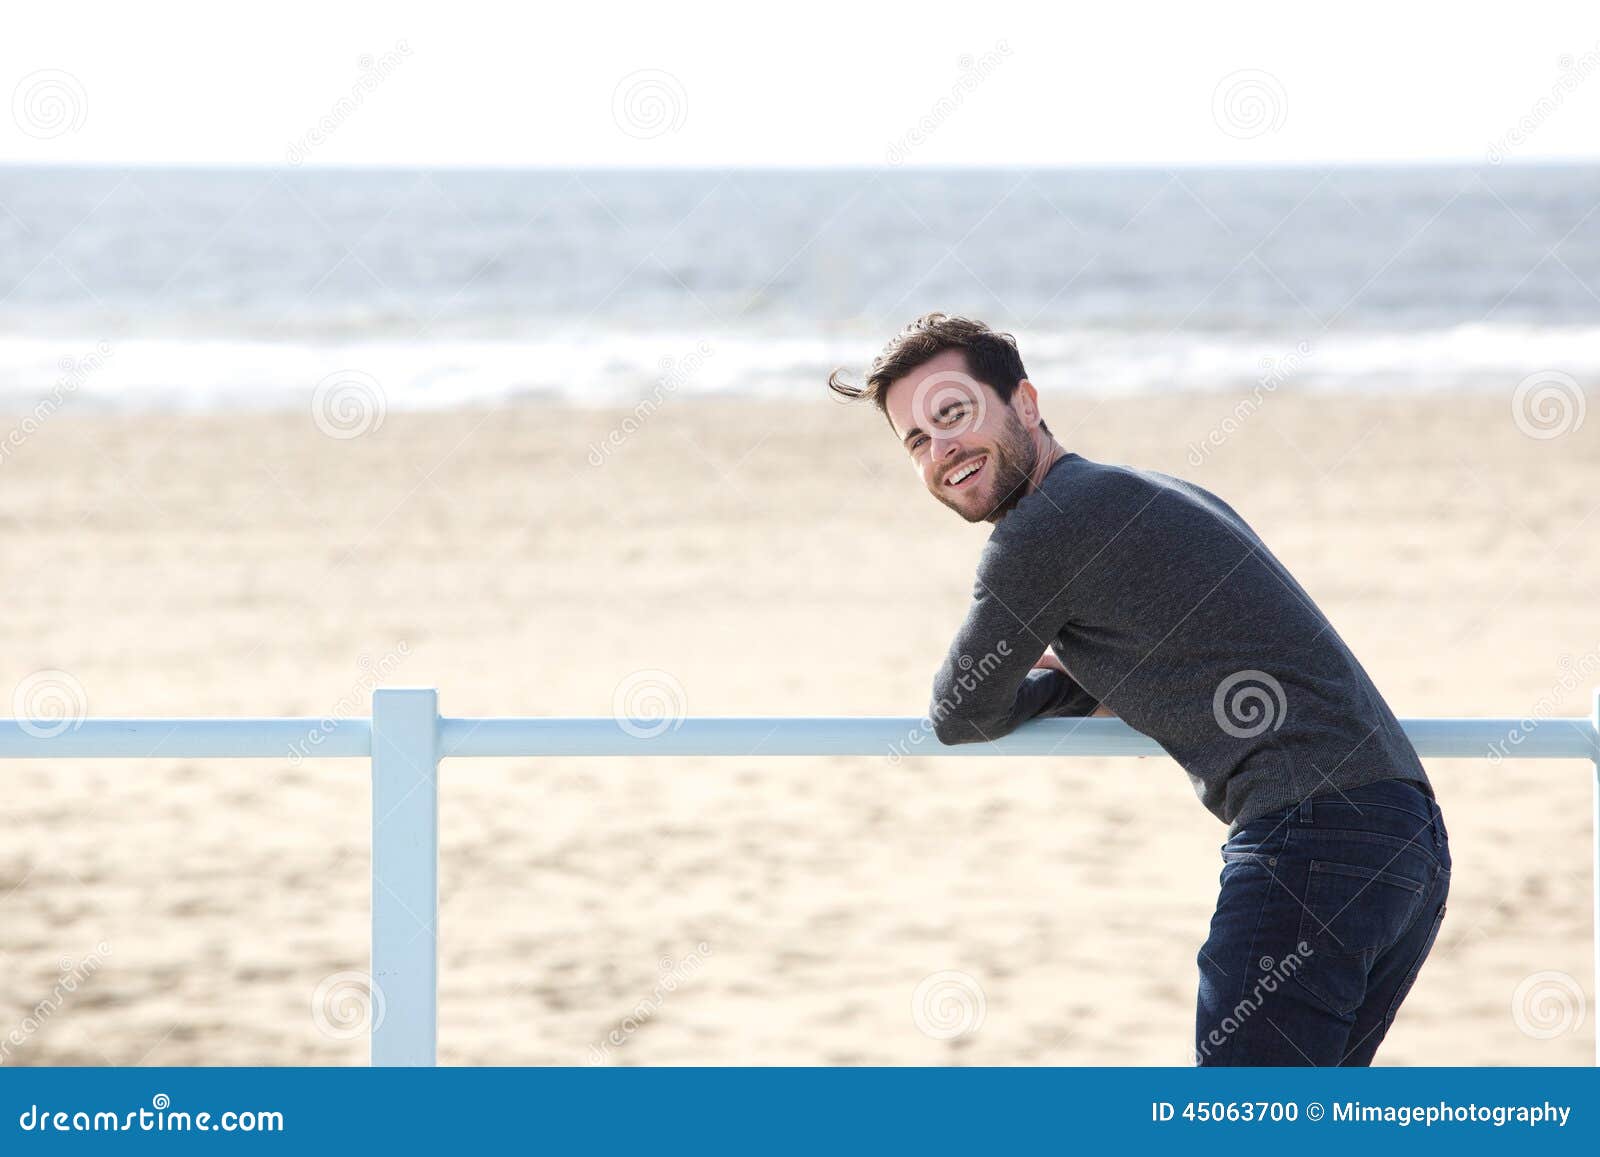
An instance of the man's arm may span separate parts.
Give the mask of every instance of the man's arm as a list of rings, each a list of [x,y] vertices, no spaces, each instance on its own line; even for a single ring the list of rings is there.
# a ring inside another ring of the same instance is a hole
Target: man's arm
[[[1072,678],[1071,672],[1051,648],[1047,648],[1034,666],[1036,670],[1041,669],[1057,671]],[[1102,701],[1091,714],[1095,716],[1108,717],[1116,717],[1116,713]]]
[[[996,532],[985,547],[968,613],[935,679],[929,714],[938,740],[947,744],[980,742],[1001,737],[1030,719],[1042,716],[1086,716],[1096,711],[1098,701],[1063,670],[1033,669],[1041,651],[1067,621],[1062,586],[1051,560],[1050,544],[1037,534],[1013,536]]]

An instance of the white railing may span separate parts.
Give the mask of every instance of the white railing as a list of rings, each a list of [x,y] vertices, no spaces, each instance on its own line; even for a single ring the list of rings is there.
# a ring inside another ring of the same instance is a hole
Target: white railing
[[[443,718],[437,714],[437,691],[430,689],[378,689],[369,719],[244,718],[0,720],[0,758],[286,758],[293,752],[314,757],[370,757],[372,766],[372,895],[371,974],[386,1008],[370,1035],[373,1065],[420,1066],[436,1064],[438,764],[445,757],[886,756],[1136,756],[1165,754],[1155,742],[1114,718],[1039,719],[994,742],[943,747],[922,720],[890,717],[817,718],[743,717],[623,721],[613,718]],[[1591,719],[1413,719],[1402,724],[1421,757],[1582,759],[1595,765],[1595,989],[1600,997],[1600,697]]]

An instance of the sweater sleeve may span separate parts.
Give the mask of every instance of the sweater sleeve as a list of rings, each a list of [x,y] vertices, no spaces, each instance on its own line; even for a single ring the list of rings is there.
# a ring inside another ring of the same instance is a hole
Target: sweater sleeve
[[[936,737],[944,744],[980,742],[1001,737],[1031,719],[1044,716],[1081,716],[1093,714],[1099,702],[1070,676],[1051,670],[1033,670],[1036,662],[1067,620],[1066,587],[1047,536],[1030,527],[1022,533],[998,526],[985,546],[968,612],[935,678],[929,715]]]

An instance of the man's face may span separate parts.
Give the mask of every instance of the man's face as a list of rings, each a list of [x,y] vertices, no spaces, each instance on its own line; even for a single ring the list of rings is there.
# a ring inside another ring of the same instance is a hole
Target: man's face
[[[931,494],[970,523],[999,518],[1023,497],[1038,457],[1035,442],[1011,405],[1002,401],[993,389],[970,376],[963,350],[946,350],[889,385],[885,412]],[[1023,396],[1018,389],[1012,401]]]

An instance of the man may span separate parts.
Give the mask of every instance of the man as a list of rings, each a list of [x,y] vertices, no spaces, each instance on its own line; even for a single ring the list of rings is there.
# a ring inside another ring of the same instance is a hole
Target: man
[[[980,559],[971,607],[935,679],[929,718],[941,743],[994,740],[1035,717],[1113,713],[1160,744],[1186,771],[1202,804],[1228,827],[1217,907],[1200,953],[1195,1061],[1207,1065],[1369,1065],[1434,942],[1445,911],[1451,865],[1447,836],[1428,778],[1403,730],[1360,664],[1305,591],[1233,508],[1201,487],[1157,472],[1095,462],[1063,449],[1044,422],[1014,340],[976,321],[935,313],[911,323],[872,364],[862,387],[830,375],[836,394],[871,400],[884,414],[932,496],[966,520],[994,524]]]

